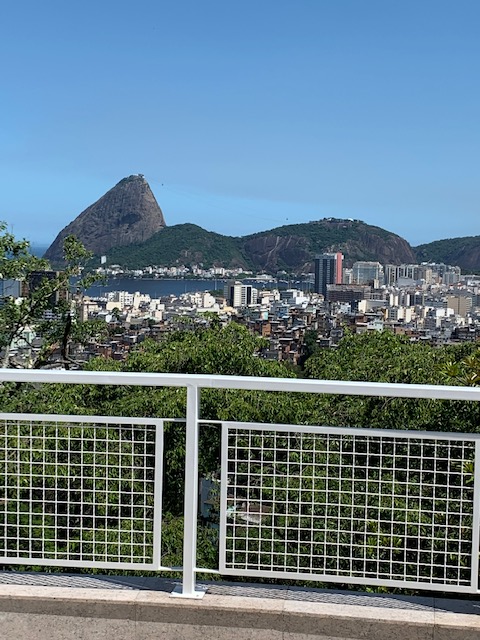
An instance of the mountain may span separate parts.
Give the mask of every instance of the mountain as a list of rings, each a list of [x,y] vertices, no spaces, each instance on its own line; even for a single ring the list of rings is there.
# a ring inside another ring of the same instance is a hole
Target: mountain
[[[207,231],[196,225],[187,223],[167,227],[154,235],[142,244],[114,248],[108,254],[108,263],[113,264],[119,264],[127,268],[139,268],[152,265],[160,266],[202,264],[207,267],[218,265],[231,267],[250,268],[254,267],[243,254],[238,239]]]
[[[394,264],[424,262],[441,262],[458,265],[464,270],[480,270],[480,236],[442,240],[412,248],[403,238],[380,227],[369,225],[359,220],[327,218],[302,224],[287,225],[242,237],[231,237],[211,232],[192,224],[181,224],[166,228],[163,214],[144,176],[137,174],[124,178],[62,230],[44,255],[55,266],[63,264],[63,241],[67,235],[73,234],[96,256],[107,255],[108,263],[117,263],[128,268],[139,268],[151,265],[161,266],[202,264],[205,268],[219,266],[275,273],[282,270],[297,273],[312,271],[314,256],[320,253],[341,251],[345,256],[345,265],[350,266],[357,260],[378,261],[383,264]]]
[[[462,271],[480,271],[480,236],[465,237],[445,239],[436,241],[418,246],[414,248],[418,262],[435,262],[461,266]]]
[[[404,239],[383,229],[369,225],[357,220],[328,219],[302,224],[282,226],[272,230],[237,238],[209,232],[196,225],[188,224],[175,225],[155,234],[144,243],[113,249],[108,253],[108,263],[117,263],[128,268],[143,267],[151,265],[163,266],[183,264],[187,266],[202,263],[205,268],[213,266],[235,267],[275,273],[279,270],[298,273],[312,271],[315,254],[342,250],[346,258],[345,262],[347,266],[358,260],[371,260],[395,264],[415,262],[415,257],[411,247]]]
[[[139,174],[124,178],[97,201],[86,209],[72,222],[61,231],[47,250],[44,257],[48,259],[52,264],[60,265],[63,261],[63,243],[66,236],[73,234],[91,251],[96,255],[105,255],[114,247],[143,243],[156,233],[165,227],[165,221],[161,210],[148,184],[143,175]]]
[[[312,261],[317,253],[341,251],[345,256],[345,263],[347,267],[360,260],[377,261],[383,264],[396,264],[414,262],[415,256],[411,247],[403,238],[379,227],[372,226],[358,220],[328,218],[307,223],[283,226],[271,230],[244,237],[241,241],[242,250],[258,269],[274,272],[280,269],[297,272],[312,270]]]

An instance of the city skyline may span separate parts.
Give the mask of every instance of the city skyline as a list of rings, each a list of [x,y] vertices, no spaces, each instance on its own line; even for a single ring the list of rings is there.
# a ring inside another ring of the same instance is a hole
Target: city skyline
[[[18,237],[25,237],[35,244],[49,245],[60,230],[128,174],[144,173],[170,226],[188,221],[224,235],[241,236],[287,224],[302,223],[329,217],[358,219],[399,234],[413,246],[438,239],[480,235],[478,165],[480,90],[477,83],[480,47],[477,35],[480,6],[471,0],[386,3],[379,0],[330,2],[301,0],[294,5],[269,1],[232,6],[215,0],[204,6],[189,0],[177,5],[146,0],[134,6],[121,0],[69,6],[53,1],[20,0],[3,8],[0,49],[3,56],[1,98],[0,217]]]

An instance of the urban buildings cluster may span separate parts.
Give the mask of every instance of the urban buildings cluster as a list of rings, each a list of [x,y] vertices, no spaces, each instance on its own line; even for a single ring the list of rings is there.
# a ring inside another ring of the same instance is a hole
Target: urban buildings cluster
[[[97,272],[101,275],[107,277],[120,277],[125,275],[135,277],[166,278],[195,278],[206,279],[229,278],[235,278],[241,275],[252,275],[252,272],[241,268],[233,268],[229,269],[222,267],[215,267],[205,268],[201,265],[193,265],[189,267],[185,265],[163,266],[148,266],[141,269],[126,269],[120,265],[112,264],[112,265],[98,267]]]
[[[99,297],[82,296],[74,300],[80,320],[102,320],[108,327],[108,337],[93,339],[87,344],[75,345],[74,356],[79,363],[97,355],[122,360],[132,347],[148,337],[156,338],[168,331],[208,324],[214,313],[223,324],[234,320],[243,324],[253,333],[263,336],[269,342],[263,357],[300,364],[305,353],[305,336],[308,331],[314,332],[315,340],[320,347],[335,347],[347,328],[354,332],[389,330],[406,335],[413,341],[427,341],[437,344],[480,339],[480,275],[462,275],[459,267],[442,264],[423,264],[385,265],[372,261],[359,261],[344,269],[342,253],[323,253],[316,258],[308,292],[297,288],[278,288],[272,276],[263,275],[254,280],[222,279],[223,291],[186,292],[181,294],[155,297],[137,292],[115,291]],[[12,353],[25,358],[24,352],[41,343],[41,336],[35,335],[35,327],[25,327],[24,336],[11,345]],[[22,284],[12,281],[0,280],[0,300],[6,296],[22,296]]]

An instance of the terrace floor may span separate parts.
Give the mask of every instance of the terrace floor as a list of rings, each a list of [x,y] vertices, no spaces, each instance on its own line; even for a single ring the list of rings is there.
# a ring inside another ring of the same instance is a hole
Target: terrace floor
[[[91,640],[101,638],[145,640],[183,638],[204,640],[227,638],[261,640],[304,640],[316,638],[323,640],[396,640],[480,640],[480,600],[397,595],[256,584],[217,582],[198,582],[208,590],[203,600],[171,598],[171,591],[178,584],[175,580],[146,577],[0,571],[0,638],[14,638],[18,640]]]

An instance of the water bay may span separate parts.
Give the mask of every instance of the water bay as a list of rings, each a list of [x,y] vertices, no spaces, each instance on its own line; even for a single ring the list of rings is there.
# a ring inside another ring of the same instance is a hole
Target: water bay
[[[130,293],[138,292],[149,295],[153,298],[172,295],[178,296],[184,293],[199,291],[209,291],[217,289],[223,289],[225,280],[215,279],[172,279],[134,278],[111,278],[105,283],[94,285],[87,290],[87,295],[94,297],[104,297],[108,292],[117,291],[126,291]]]

